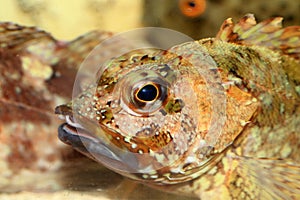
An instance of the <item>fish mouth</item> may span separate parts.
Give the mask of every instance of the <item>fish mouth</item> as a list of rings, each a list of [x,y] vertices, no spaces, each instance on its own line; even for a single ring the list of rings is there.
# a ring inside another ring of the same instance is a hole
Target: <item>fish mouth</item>
[[[64,143],[71,146],[76,150],[90,158],[95,160],[96,156],[95,155],[99,152],[107,157],[111,159],[118,160],[120,159],[103,144],[98,142],[95,137],[92,137],[87,131],[86,133],[84,129],[78,131],[78,128],[72,126],[67,123],[64,123],[59,126],[58,131],[58,138]]]
[[[87,147],[86,144],[92,144],[98,142],[98,139],[94,136],[88,132],[87,133],[86,129],[74,120],[73,114],[72,110],[71,105],[60,105],[55,108],[55,114],[57,114],[58,115],[60,119],[64,120],[66,123],[61,124],[58,129],[58,138],[64,143],[68,145],[70,145],[75,149],[84,154],[91,154],[87,151]]]
[[[94,135],[89,132],[82,126],[74,120],[72,115],[60,115],[60,117],[65,119],[66,123],[61,124],[58,128],[58,138],[64,143],[71,146],[76,150],[88,157],[121,174],[126,175],[126,172],[136,172],[136,166],[138,166],[138,161],[135,155],[131,154],[133,153],[124,152],[110,144],[107,144],[101,141],[101,139]]]
[[[121,161],[119,157],[114,153],[111,150],[111,149],[98,138],[90,133],[79,124],[75,122],[72,118],[72,116],[67,115],[65,118],[66,123],[61,124],[58,129],[58,138],[64,143],[71,146],[76,150],[89,157],[96,160],[99,155],[104,156],[110,159],[116,160],[117,161]]]

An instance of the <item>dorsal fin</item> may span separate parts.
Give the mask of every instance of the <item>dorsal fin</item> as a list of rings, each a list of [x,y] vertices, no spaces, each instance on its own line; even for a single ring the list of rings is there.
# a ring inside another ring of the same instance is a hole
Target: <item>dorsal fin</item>
[[[283,18],[279,17],[272,18],[258,23],[256,21],[253,14],[246,14],[238,23],[234,24],[231,18],[225,20],[220,29],[216,37],[217,39],[228,42],[233,43],[244,45],[254,45],[263,46],[280,52],[286,55],[293,57],[298,60],[300,60],[300,26],[291,26],[284,28],[282,26],[282,22]]]
[[[51,34],[45,31],[33,26],[24,26],[9,22],[0,22],[0,48],[5,48],[18,53],[19,54],[26,53],[39,58],[39,59],[48,64],[54,64],[64,59],[76,64],[80,64],[93,48],[104,40],[114,35],[110,32],[102,31],[97,31],[97,30],[89,32],[71,41],[63,41],[55,39]]]
[[[51,43],[56,43],[56,40],[48,33],[35,27],[25,26],[21,26],[17,24],[9,22],[1,22],[0,25],[0,48],[8,48],[16,50],[23,48],[41,41]]]

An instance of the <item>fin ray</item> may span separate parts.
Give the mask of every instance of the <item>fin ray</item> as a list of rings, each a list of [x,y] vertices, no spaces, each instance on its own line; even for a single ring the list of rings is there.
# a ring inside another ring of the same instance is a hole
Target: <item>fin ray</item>
[[[255,45],[262,46],[281,52],[282,54],[290,56],[300,61],[300,26],[291,26],[284,28],[282,26],[282,22],[283,18],[279,17],[272,18],[261,22],[257,23],[253,15],[252,14],[248,14],[239,21],[238,23],[234,24],[230,18],[224,21],[216,37],[217,39],[228,42],[244,45]]]
[[[240,164],[237,169],[238,174],[246,179],[251,180],[250,185],[255,185],[259,191],[258,196],[261,199],[300,199],[300,164],[289,161],[282,159],[259,158],[255,158],[239,157],[238,159]],[[244,189],[247,190],[247,188]]]
[[[36,42],[36,41],[40,41],[54,43],[57,41],[48,33],[35,27],[24,26],[20,26],[20,25],[8,22],[2,22],[4,23],[0,23],[0,47],[3,48],[7,48],[14,49],[18,50]]]
[[[91,51],[93,48],[104,40],[114,35],[110,32],[100,31],[92,31],[77,38],[68,42],[64,41],[56,40],[51,34],[39,29],[35,27],[27,26],[22,26],[14,23],[8,22],[4,22],[0,24],[0,48],[6,48],[19,53],[21,52],[35,56],[42,60],[46,63],[51,64],[55,64],[59,61],[63,59],[67,60],[70,64],[80,64]]]

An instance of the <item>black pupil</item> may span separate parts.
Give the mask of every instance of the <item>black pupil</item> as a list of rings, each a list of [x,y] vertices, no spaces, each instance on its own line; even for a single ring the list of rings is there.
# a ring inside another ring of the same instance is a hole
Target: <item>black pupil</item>
[[[148,85],[143,86],[143,88],[138,91],[137,96],[140,100],[145,101],[153,101],[157,96],[157,94],[158,92],[156,87],[152,85],[148,84]]]
[[[190,7],[195,7],[196,5],[194,1],[189,1],[188,4]]]

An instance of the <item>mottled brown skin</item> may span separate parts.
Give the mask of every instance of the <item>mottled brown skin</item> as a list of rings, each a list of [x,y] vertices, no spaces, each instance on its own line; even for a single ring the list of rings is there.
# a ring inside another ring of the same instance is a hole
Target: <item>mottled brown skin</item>
[[[186,186],[180,189],[181,192],[191,189],[199,196],[204,199],[215,198],[217,193],[224,199],[298,199],[300,194],[299,187],[300,180],[299,173],[300,126],[300,98],[299,87],[300,81],[299,60],[293,59],[286,55],[280,56],[280,53],[272,51],[266,48],[256,46],[250,47],[226,43],[221,41],[207,39],[209,40],[200,40],[199,43],[205,46],[219,66],[225,77],[230,77],[239,88],[250,93],[259,103],[258,109],[241,134],[227,151],[223,159],[210,171]],[[283,184],[288,188],[294,188],[290,191],[283,188],[276,181]],[[296,35],[299,37],[299,31]]]
[[[0,23],[0,145],[1,151],[0,172],[0,188],[1,192],[12,192],[26,190],[30,190],[34,191],[47,189],[51,191],[64,188],[64,180],[55,174],[63,173],[62,167],[67,163],[66,158],[81,158],[77,154],[61,145],[56,136],[57,128],[61,122],[53,113],[55,105],[71,100],[73,84],[79,63],[83,60],[85,54],[89,52],[94,45],[89,43],[90,37],[96,45],[101,39],[111,35],[110,33],[92,33],[84,38],[80,38],[69,44],[57,41],[49,34],[34,27],[25,27],[10,23]]]
[[[63,165],[65,156],[75,154],[69,150],[61,146],[56,138],[55,133],[60,122],[53,113],[53,108],[56,104],[69,100],[71,96],[70,88],[72,87],[76,72],[76,66],[66,66],[67,59],[61,58],[57,53],[55,46],[59,49],[64,48],[53,38],[47,33],[32,27],[24,27],[9,23],[0,23],[0,138],[1,158],[0,167],[1,171],[0,178],[0,188],[1,192],[12,192],[24,190],[43,190],[46,188],[53,190],[64,186],[52,173],[59,170]],[[59,86],[57,79],[70,80],[65,82],[64,87]],[[49,181],[44,181],[43,175],[49,177]],[[60,62],[52,60],[58,57]],[[51,183],[51,180],[56,183]]]
[[[259,106],[256,112],[243,131],[228,150],[224,152],[226,154],[220,163],[216,164],[210,171],[194,181],[190,185],[184,186],[180,190],[181,192],[191,189],[199,196],[204,199],[217,198],[216,194],[219,194],[224,199],[298,199],[300,194],[299,187],[300,180],[299,173],[300,167],[299,162],[300,136],[299,132],[300,124],[300,98],[299,87],[300,81],[299,60],[293,59],[290,56],[284,55],[266,48],[255,46],[242,46],[234,44],[225,43],[222,41],[208,39],[198,41],[206,47],[226,77],[230,77],[239,88],[252,94],[253,97],[258,100]],[[299,36],[299,30],[295,35]],[[292,54],[297,58],[299,56]]]
[[[158,51],[148,55],[126,56],[114,59],[95,85],[73,100],[73,106],[69,104],[57,107],[56,112],[60,114],[77,116],[76,122],[95,136],[80,134],[86,139],[91,136],[96,140],[107,143],[107,147],[116,146],[130,152],[138,152],[137,160],[143,165],[153,167],[153,171],[140,174],[116,171],[122,174],[140,181],[148,185],[180,194],[193,195],[203,199],[298,199],[300,195],[300,147],[300,73],[299,69],[300,27],[296,26],[282,29],[280,25],[281,18],[270,19],[257,24],[252,15],[247,15],[234,25],[230,19],[224,22],[216,38],[200,40],[179,45],[165,51]],[[130,83],[148,76],[152,73],[158,73],[154,77],[174,85],[174,92],[171,88],[165,100],[156,99],[160,106],[159,112],[152,111],[145,115],[136,115],[135,112],[141,112],[144,105],[126,99],[135,85]],[[211,83],[204,74],[199,75],[197,69],[205,69],[210,66],[207,77],[220,77],[221,85],[215,83],[213,87],[224,89],[226,95],[219,98],[226,98],[227,105],[225,111],[219,111],[216,123],[226,114],[226,120],[219,136],[209,132],[210,126],[209,120],[214,108],[213,97],[208,89]],[[212,148],[201,148],[201,142],[207,143],[214,136],[218,136]],[[166,158],[179,155],[179,159],[165,166]],[[147,130],[151,129],[155,130],[156,139],[147,135]],[[174,106],[175,99],[183,101],[179,106]],[[200,107],[199,112],[195,114],[195,103]],[[138,137],[143,130],[146,137]],[[157,147],[165,147],[166,144],[167,151],[161,150]],[[149,72],[139,73],[140,68]],[[64,127],[69,127],[73,124],[65,124]],[[160,125],[165,119],[168,123]],[[63,133],[68,135],[68,129]],[[190,153],[180,153],[185,150]],[[130,77],[131,72],[135,78]],[[121,90],[118,83],[122,85]],[[215,63],[217,68],[213,68]]]
[[[195,181],[193,186],[197,188],[196,193],[205,199],[217,191],[224,193],[224,198],[235,199],[267,199],[280,198],[274,194],[274,189],[268,188],[269,184],[264,182],[268,176],[277,176],[284,180],[284,173],[288,171],[289,166],[296,166],[295,174],[288,175],[292,182],[281,181],[285,184],[293,184],[293,179],[297,185],[299,182],[299,169],[300,155],[299,157],[300,137],[299,131],[300,123],[300,112],[299,108],[300,102],[299,94],[296,90],[297,85],[299,88],[300,79],[294,79],[288,76],[284,69],[284,65],[291,65],[298,68],[300,63],[283,56],[277,61],[279,55],[265,48],[254,48],[242,47],[221,42],[208,40],[203,42],[213,57],[218,63],[220,68],[223,69],[227,77],[230,75],[236,78],[243,77],[241,84],[236,83],[238,87],[251,93],[259,102],[260,106],[248,124],[229,150],[221,163],[217,165],[217,171],[220,173],[218,178],[211,178],[211,172]],[[275,158],[274,162],[270,160],[267,164],[263,160],[261,165],[275,171],[273,175],[269,175],[261,169],[260,163],[254,160],[261,158]],[[210,187],[214,187],[218,181],[223,179],[221,174],[223,174],[227,188],[215,187],[217,188],[204,189],[203,182],[210,180]],[[253,175],[251,170],[257,171],[262,170],[261,173],[266,177],[255,177],[255,180],[247,180],[249,176]],[[294,193],[286,193],[294,199],[299,198],[299,190]],[[279,173],[274,170],[277,166],[277,161],[282,164],[282,169],[279,168]],[[231,172],[227,172],[226,164],[231,163]],[[265,66],[258,64],[259,63],[270,63],[272,64]],[[231,157],[232,153],[238,155],[237,159]],[[259,70],[253,70],[253,67],[259,67],[263,67]],[[239,162],[238,167],[234,165],[235,160]],[[287,83],[287,86],[282,88],[282,83]],[[260,188],[260,184],[265,184],[265,188]],[[272,70],[263,69],[268,68],[272,65]],[[250,158],[249,161],[243,157]],[[253,65],[256,61],[258,65]],[[274,182],[271,178],[270,183]],[[263,55],[269,55],[265,58]],[[248,59],[244,59],[247,55]]]
[[[173,29],[188,35],[195,39],[201,39],[201,38],[214,36],[218,31],[224,19],[231,17],[234,19],[238,19],[242,17],[247,13],[251,13],[255,14],[257,20],[261,21],[271,17],[280,16],[284,17],[284,25],[288,26],[300,24],[300,16],[299,12],[300,8],[300,0],[275,0],[271,1],[253,0],[249,1],[241,0],[206,0],[206,10],[198,16],[192,18],[183,14],[180,9],[179,0],[144,0],[143,15],[143,25],[148,26],[163,27]]]

